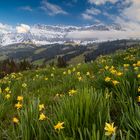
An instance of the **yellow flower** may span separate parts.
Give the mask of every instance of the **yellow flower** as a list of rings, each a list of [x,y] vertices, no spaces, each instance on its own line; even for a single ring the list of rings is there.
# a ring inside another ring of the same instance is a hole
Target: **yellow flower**
[[[64,129],[63,124],[65,123],[63,122],[58,122],[54,127],[55,130],[59,130],[60,131],[62,129]]]
[[[51,73],[51,77],[54,77],[54,75],[55,74]]]
[[[72,71],[75,72],[76,70],[75,66]]]
[[[124,64],[123,66],[126,68],[130,66],[130,64]]]
[[[110,67],[106,65],[105,68],[105,70],[108,70],[109,68]]]
[[[15,117],[12,119],[13,123],[18,124],[19,122],[19,120]]]
[[[80,76],[80,72],[77,72],[77,76]]]
[[[70,75],[71,74],[71,70],[68,70],[68,74]]]
[[[105,80],[105,82],[108,82],[112,79],[110,77],[106,77]]]
[[[138,74],[137,77],[140,78],[140,74]]]
[[[118,76],[122,76],[124,74],[121,72],[117,72],[116,75]]]
[[[2,90],[0,86],[0,95],[2,92]]]
[[[137,71],[138,71],[139,68],[138,67],[134,67],[134,70]]]
[[[18,109],[22,108],[22,105],[19,101],[16,105],[15,103],[15,107]]]
[[[26,82],[25,84],[24,82],[22,85],[23,88],[26,88],[27,86]]]
[[[79,78],[78,76],[78,80],[81,81],[82,79],[81,75]]]
[[[39,107],[39,111],[41,111],[45,108],[44,105],[45,104],[40,104]]]
[[[46,82],[48,79],[48,77],[45,77]]]
[[[114,135],[116,131],[116,127],[114,127],[114,123],[108,124],[110,123],[106,123],[105,126],[105,128],[104,128],[106,132],[105,133],[106,136]]]
[[[65,72],[64,70],[63,75],[66,75],[66,71]]]
[[[43,121],[44,120],[47,118],[42,112],[39,117],[39,120]]]
[[[140,66],[140,61],[137,61],[137,66]]]
[[[140,102],[140,96],[137,97],[137,102]]]
[[[8,87],[4,89],[6,90],[4,91],[9,92],[10,90],[10,88]]]
[[[19,101],[23,101],[23,96],[18,96],[17,99]]]
[[[111,82],[115,85],[119,84],[119,81],[115,80],[114,80]]]
[[[86,75],[89,76],[90,76],[90,72],[87,72]]]
[[[117,72],[117,71],[113,69],[110,71],[112,74],[116,74]]]
[[[140,87],[138,87],[138,92],[140,92]]]
[[[5,97],[7,99],[8,99],[12,96],[10,94],[6,94]]]
[[[69,96],[72,96],[77,93],[77,91],[73,89],[69,91]]]

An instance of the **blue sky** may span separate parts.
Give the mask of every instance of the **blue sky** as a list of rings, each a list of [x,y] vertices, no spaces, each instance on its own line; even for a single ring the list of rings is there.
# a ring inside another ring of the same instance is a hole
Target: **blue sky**
[[[60,24],[69,25],[87,25],[96,23],[100,23],[111,24],[115,22],[116,17],[120,16],[122,11],[120,11],[129,5],[124,1],[132,1],[130,0],[2,0],[0,6],[0,22],[3,23],[14,25],[20,24],[22,23],[30,25],[39,23],[46,24],[51,24],[56,25]]]

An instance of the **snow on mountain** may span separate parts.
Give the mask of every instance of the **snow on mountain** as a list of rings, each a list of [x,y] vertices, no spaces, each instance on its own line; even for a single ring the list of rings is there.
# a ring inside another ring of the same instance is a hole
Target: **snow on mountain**
[[[69,37],[69,34],[71,34],[77,31],[77,32],[84,31],[106,31],[115,30],[119,31],[123,29],[118,25],[113,25],[107,26],[103,24],[92,25],[88,26],[79,27],[75,26],[60,26],[44,25],[38,24],[31,26],[27,26],[29,25],[22,24],[16,27],[14,27],[0,23],[0,46],[4,46],[17,43],[31,43],[39,45],[49,44],[56,43],[62,43],[66,42],[71,41],[79,42],[79,40],[84,43],[87,42],[98,40],[97,38],[91,38],[93,37],[87,38],[75,38]]]

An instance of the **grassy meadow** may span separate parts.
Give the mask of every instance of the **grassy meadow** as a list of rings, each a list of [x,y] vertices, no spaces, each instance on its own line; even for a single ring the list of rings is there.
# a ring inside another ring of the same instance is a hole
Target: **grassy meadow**
[[[140,66],[140,48],[131,48],[124,51],[118,51],[113,54],[99,57],[93,62],[85,64],[72,65],[65,68],[60,68],[47,66],[46,68],[34,70],[26,71],[22,73],[13,73],[0,80],[0,139],[3,140],[140,140]]]

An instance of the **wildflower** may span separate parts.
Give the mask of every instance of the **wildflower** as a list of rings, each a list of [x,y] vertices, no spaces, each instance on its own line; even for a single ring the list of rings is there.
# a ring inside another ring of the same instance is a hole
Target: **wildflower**
[[[140,96],[137,97],[137,102],[139,102],[140,104]]]
[[[89,76],[90,76],[90,72],[87,72],[86,75]]]
[[[78,80],[81,81],[82,79],[81,75],[79,78],[78,76]]]
[[[39,107],[39,111],[41,111],[45,108],[44,105],[45,104],[40,104]]]
[[[106,132],[105,133],[106,136],[114,135],[116,131],[116,127],[114,127],[114,123],[108,124],[110,123],[106,123],[104,128]]]
[[[140,74],[138,74],[137,77],[140,78]]]
[[[68,74],[70,75],[71,74],[71,70],[68,70]]]
[[[4,89],[6,90],[4,91],[9,92],[10,90],[10,88],[8,87]]]
[[[54,77],[54,75],[55,74],[51,73],[51,77]]]
[[[48,79],[48,77],[45,77],[46,82]]]
[[[15,103],[15,107],[18,109],[22,108],[22,105],[19,101],[16,105]]]
[[[12,96],[10,94],[6,94],[5,98],[8,99]]]
[[[25,84],[24,82],[22,85],[23,88],[26,88],[27,86],[26,82]]]
[[[75,72],[76,71],[75,66],[72,71]]]
[[[138,67],[134,67],[134,70],[137,71],[138,71],[139,68]]]
[[[105,82],[108,82],[112,79],[110,77],[106,77],[105,80]]]
[[[117,71],[113,69],[109,72],[111,72],[113,74],[117,73]]]
[[[140,92],[140,87],[138,87],[138,92]]]
[[[137,61],[137,66],[140,66],[140,61]]]
[[[12,119],[13,123],[18,124],[19,122],[19,120],[15,117]]]
[[[60,131],[62,129],[64,129],[63,124],[65,123],[63,122],[58,122],[54,127],[55,130],[59,130]]]
[[[66,75],[66,72],[64,70],[63,75]]]
[[[108,70],[109,68],[110,67],[106,65],[105,68],[105,70]]]
[[[72,96],[77,93],[77,91],[73,89],[69,91],[69,96]]]
[[[0,95],[2,92],[2,90],[0,86]]]
[[[111,82],[115,85],[119,84],[119,81],[115,80],[114,80]]]
[[[117,72],[116,75],[118,76],[122,76],[124,74],[121,72]]]
[[[130,66],[130,64],[124,64],[123,66],[126,68]]]
[[[77,76],[80,76],[80,72],[77,72]]]
[[[43,121],[44,120],[47,118],[42,112],[39,117],[39,120]]]
[[[23,96],[18,96],[17,99],[19,101],[23,101]]]

